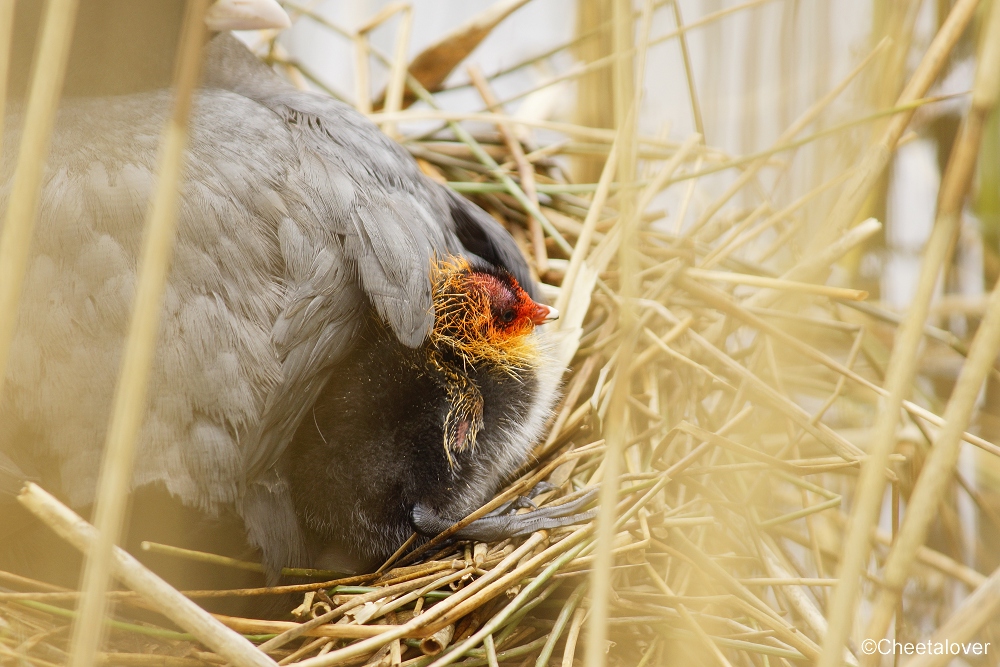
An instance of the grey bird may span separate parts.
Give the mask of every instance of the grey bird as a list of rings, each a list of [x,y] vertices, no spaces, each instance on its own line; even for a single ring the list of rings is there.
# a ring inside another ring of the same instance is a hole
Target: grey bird
[[[477,206],[424,176],[408,154],[353,108],[323,96],[295,90],[224,31],[206,46],[206,73],[194,108],[176,243],[133,487],[161,489],[201,517],[232,516],[274,582],[282,566],[323,565],[349,571],[372,568],[415,531],[432,536],[480,505],[526,460],[556,397],[560,371],[536,331],[518,330],[535,341],[531,358],[513,366],[470,358],[433,336],[442,317],[432,277],[441,260],[457,258],[471,285],[485,284],[491,327],[548,320],[553,313],[533,300],[537,291],[516,245],[504,229]],[[79,508],[92,503],[108,414],[130,310],[146,206],[152,193],[159,132],[169,112],[170,92],[162,89],[95,95],[85,89],[59,108],[20,317],[0,402],[0,493],[31,477]],[[586,498],[560,507],[514,516],[507,509],[467,526],[458,538],[495,539],[587,519]],[[0,211],[7,206],[21,111],[15,103],[8,111],[0,186]]]

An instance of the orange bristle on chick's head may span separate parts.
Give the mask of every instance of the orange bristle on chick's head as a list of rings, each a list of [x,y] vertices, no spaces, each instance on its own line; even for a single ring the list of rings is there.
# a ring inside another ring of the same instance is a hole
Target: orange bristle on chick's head
[[[535,302],[508,272],[490,267],[486,269],[475,268],[464,258],[452,257],[435,263],[432,272],[432,289],[435,318],[431,339],[433,345],[450,347],[470,363],[491,362],[506,370],[511,371],[529,366],[538,354],[535,342],[530,335],[535,326],[555,319],[557,314],[554,308]]]

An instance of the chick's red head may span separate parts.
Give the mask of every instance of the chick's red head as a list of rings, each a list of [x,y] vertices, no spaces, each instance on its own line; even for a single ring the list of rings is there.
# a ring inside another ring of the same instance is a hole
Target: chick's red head
[[[510,273],[494,267],[473,267],[464,258],[451,258],[436,264],[432,275],[435,321],[431,336],[432,344],[453,348],[464,360],[472,363],[491,362],[507,370],[530,365],[538,351],[530,335],[536,326],[556,318],[556,311],[552,308],[534,301]]]

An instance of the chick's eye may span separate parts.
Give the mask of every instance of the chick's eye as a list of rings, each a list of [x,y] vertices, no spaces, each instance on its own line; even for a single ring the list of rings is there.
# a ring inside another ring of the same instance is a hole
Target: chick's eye
[[[512,322],[515,318],[516,312],[512,309],[506,309],[501,313],[500,318],[504,323],[508,323]]]

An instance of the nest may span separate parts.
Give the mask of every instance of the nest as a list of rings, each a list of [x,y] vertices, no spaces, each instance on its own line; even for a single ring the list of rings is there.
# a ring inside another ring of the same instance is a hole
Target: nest
[[[975,353],[950,334],[866,303],[865,291],[826,284],[831,269],[881,230],[875,219],[855,224],[863,197],[885,163],[873,150],[814,188],[778,198],[763,188],[791,168],[795,148],[823,137],[804,132],[882,48],[792,125],[768,152],[736,157],[706,146],[697,135],[681,143],[641,135],[632,124],[606,129],[536,121],[553,138],[544,141],[518,133],[527,121],[503,115],[486,77],[471,75],[492,115],[403,108],[406,68],[366,43],[372,25],[353,37],[391,69],[384,101],[360,104],[384,129],[400,137],[428,175],[471,197],[508,227],[563,315],[561,353],[568,364],[562,399],[529,468],[467,522],[547,481],[557,489],[534,499],[541,507],[600,487],[600,514],[594,522],[495,544],[448,543],[449,531],[413,551],[402,549],[375,574],[284,588],[302,595],[296,622],[218,617],[281,664],[440,667],[444,665],[576,665],[708,664],[757,665],[862,662],[861,630],[841,649],[857,609],[866,609],[860,625],[882,631],[878,609],[896,612],[896,637],[915,639],[929,619],[938,626],[956,591],[978,588],[988,581],[947,545],[957,532],[953,501],[947,502],[940,521],[945,538],[923,547],[923,538],[895,550],[909,584],[902,604],[880,585],[895,535],[879,529],[861,511],[888,478],[893,532],[899,529],[900,503],[915,507],[933,492],[917,484],[932,449],[967,443],[996,456],[1000,448],[973,434],[934,396],[914,397],[891,383],[903,373],[893,355],[905,332],[955,356]],[[30,591],[0,594],[0,660],[16,659],[43,666],[65,664],[74,593],[3,574],[3,583]],[[129,604],[156,609],[155,600],[116,591],[117,613],[101,663],[185,667],[231,661],[184,632],[129,618]],[[474,46],[462,38],[488,30],[503,17],[487,16],[435,45],[410,65],[408,93],[426,100]],[[894,122],[876,135],[875,148],[893,148],[925,87],[900,100]],[[566,175],[567,157],[597,156],[604,169],[596,183],[571,183]],[[295,80],[317,78],[271,42],[265,52]],[[961,606],[944,639],[970,636],[982,626]],[[727,170],[736,175],[711,197],[695,196],[704,180]],[[188,592],[190,598],[274,594],[272,590]],[[838,572],[857,594],[836,612]],[[407,119],[434,125],[417,137],[398,134]],[[913,80],[952,46],[935,42]],[[286,3],[301,18],[339,29],[307,8]],[[649,44],[649,15],[641,15],[638,59]],[[229,566],[252,567],[205,554],[177,554]],[[903,431],[878,429],[894,407]],[[657,210],[662,192],[674,192],[677,210]],[[969,482],[946,471],[947,485],[938,498]],[[988,522],[997,513],[973,493]],[[367,64],[357,75],[367,86]]]

